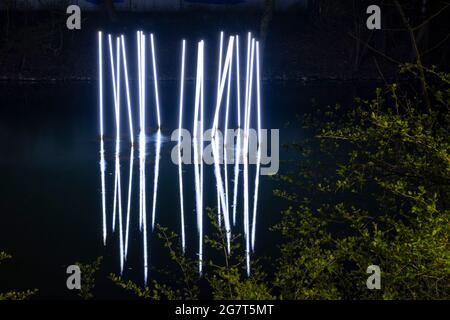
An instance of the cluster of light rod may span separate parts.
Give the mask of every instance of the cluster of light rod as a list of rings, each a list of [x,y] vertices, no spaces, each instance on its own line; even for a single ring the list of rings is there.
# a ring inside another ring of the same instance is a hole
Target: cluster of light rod
[[[109,52],[116,133],[115,148],[114,198],[113,202],[112,229],[114,233],[117,223],[119,228],[120,250],[120,270],[123,271],[124,265],[128,252],[129,233],[130,227],[134,157],[134,135],[131,98],[129,80],[127,52],[125,37],[122,35],[116,38],[114,43],[112,36],[108,35]],[[138,90],[139,120],[139,220],[140,228],[143,232],[144,262],[144,269],[145,281],[147,281],[148,266],[147,251],[146,195],[146,178],[145,170],[146,148],[145,123],[146,111],[146,37],[143,32],[137,31]],[[121,91],[123,87],[120,82],[124,79],[131,145],[127,203],[126,210],[125,233],[123,223],[120,155],[121,145],[120,137],[121,127]],[[105,186],[106,164],[104,153],[104,112],[103,49],[103,34],[99,31],[98,36],[99,92],[100,134],[101,141],[100,146],[100,162],[102,198],[103,241],[106,245],[107,235],[107,227]],[[161,127],[159,106],[160,102],[157,81],[157,71],[155,45],[153,35],[150,35],[151,45],[156,108],[158,127]],[[161,132],[158,130],[156,148],[155,172],[152,219],[152,226],[154,225],[155,217],[159,167],[159,161],[161,145]]]
[[[226,53],[223,60],[224,35],[221,31],[220,38],[217,89],[217,95],[211,133],[211,144],[214,160],[214,172],[218,202],[218,218],[220,224],[223,218],[226,233],[227,249],[230,253],[231,232],[230,195],[228,180],[228,152],[229,144],[227,130],[229,126],[231,80],[233,71],[233,59],[235,54],[236,74],[237,122],[238,131],[235,149],[232,225],[236,224],[239,173],[241,154],[244,160],[243,214],[247,273],[250,274],[250,253],[255,247],[255,241],[261,150],[261,105],[259,43],[248,32],[244,104],[243,141],[241,141],[241,101],[239,39],[238,35],[229,37]],[[120,267],[122,273],[128,252],[129,232],[131,212],[133,167],[134,159],[134,138],[125,36],[117,37],[114,49],[112,36],[108,35],[110,61],[116,131],[116,141],[112,230],[115,230],[117,212],[120,237]],[[203,40],[197,44],[197,63],[195,93],[193,133],[196,217],[199,236],[198,252],[199,264],[199,273],[202,273],[203,255],[203,173],[204,95],[204,50],[205,44]],[[146,191],[146,175],[145,171],[146,153],[146,37],[143,32],[137,31],[137,40],[139,131],[139,227],[143,234],[144,268],[144,278],[147,283],[148,271]],[[120,119],[122,79],[124,78],[131,144],[125,231],[125,236],[123,230],[122,199],[120,161],[120,137],[121,123]],[[106,165],[104,151],[103,50],[103,36],[99,31],[98,40],[100,127],[100,162],[102,197],[103,242],[106,243],[107,235],[105,188]],[[150,34],[150,41],[158,132],[157,130],[153,189],[152,214],[152,231],[155,223],[161,145],[160,114],[155,46],[153,34]],[[255,77],[254,70],[256,68],[256,80],[257,136],[258,142],[256,158],[257,162],[254,186],[252,220],[250,224],[249,181],[249,137],[252,109],[253,81]],[[182,251],[186,250],[181,147],[178,149],[178,168],[180,195],[180,215]],[[181,146],[185,69],[186,41],[182,40],[182,47],[179,110],[178,141]],[[224,146],[222,151],[218,134],[221,107],[225,103],[224,136]],[[223,179],[220,162],[223,151],[224,173]],[[226,85],[226,100],[224,98]]]

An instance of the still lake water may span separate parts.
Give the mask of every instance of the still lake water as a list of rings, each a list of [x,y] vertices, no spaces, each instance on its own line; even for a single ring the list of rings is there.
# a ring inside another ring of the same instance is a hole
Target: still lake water
[[[112,112],[105,119],[106,192],[107,196],[108,240],[105,247],[102,240],[102,209],[99,161],[99,138],[97,84],[86,82],[50,84],[0,84],[0,248],[13,255],[13,260],[1,266],[0,290],[15,289],[40,288],[39,298],[73,298],[76,294],[66,289],[66,267],[76,261],[89,262],[101,255],[105,257],[99,276],[98,295],[107,298],[123,297],[123,293],[109,282],[105,276],[111,272],[120,273],[118,232],[111,234],[110,228],[114,186],[114,124],[112,104],[106,103],[104,107]],[[320,106],[337,103],[348,104],[354,96],[369,97],[374,84],[365,83],[316,82],[307,84],[274,82],[263,82],[262,87],[262,128],[280,129],[280,146],[303,138],[304,133],[295,119],[295,115],[313,111],[312,98]],[[178,82],[160,82],[162,130],[162,142],[156,214],[156,222],[180,234],[180,217],[178,168],[171,160],[171,152],[176,143],[170,140],[170,135],[178,126]],[[268,228],[279,219],[279,212],[286,206],[271,194],[276,184],[270,177],[261,176],[260,181],[255,256],[271,255],[277,238]],[[138,226],[138,155],[136,151],[133,189],[136,191],[131,209],[129,253],[124,272],[125,278],[143,283],[142,250],[142,239]],[[193,165],[185,165],[183,171],[186,229],[186,252],[195,258],[198,244],[195,210],[195,195]],[[147,215],[151,216],[153,177],[155,154],[155,130],[149,127],[147,141]],[[149,227],[149,265],[153,268],[163,268],[167,262],[166,251]],[[205,166],[205,184],[204,205],[213,207],[218,203],[211,166]],[[122,179],[122,202],[125,209],[128,178],[129,144],[123,142],[121,153]],[[184,123],[191,130],[193,103],[186,97]],[[280,161],[291,159],[295,156],[280,148]],[[187,82],[186,91],[193,91],[194,82]],[[122,120],[124,131],[128,130],[125,116]],[[242,232],[242,222],[232,232]],[[210,126],[210,118],[206,116],[205,129]],[[205,107],[212,102],[206,97]],[[151,268],[148,280],[153,279]],[[238,213],[238,221],[243,216]]]

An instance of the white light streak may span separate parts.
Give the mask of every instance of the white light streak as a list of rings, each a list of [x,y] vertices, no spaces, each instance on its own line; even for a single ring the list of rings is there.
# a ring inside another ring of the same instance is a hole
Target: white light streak
[[[98,53],[99,75],[99,103],[100,135],[100,167],[101,177],[102,211],[103,233],[103,244],[106,245],[107,233],[106,211],[105,176],[106,165],[104,153],[104,141],[103,112],[103,37],[102,32],[98,31]]]
[[[179,129],[178,142],[179,146],[178,153],[178,168],[179,180],[180,202],[180,210],[181,232],[182,252],[185,253],[185,241],[184,208],[183,185],[182,169],[181,144],[181,133],[182,127],[183,109],[184,87],[185,60],[185,52],[186,42],[184,39],[182,42],[182,56],[181,65],[180,88],[179,113]]]
[[[125,244],[125,251],[124,256],[125,254],[125,260],[126,260],[128,252],[129,227],[131,208],[132,183],[133,174],[134,154],[134,145],[131,146],[130,154],[130,158],[129,177],[128,193],[127,214],[126,223]]]
[[[108,35],[109,47],[110,59],[111,71],[112,83],[114,99],[114,106],[116,122],[116,127],[117,135],[119,134],[118,119],[118,93],[117,95],[118,90],[115,67],[113,47],[112,42],[112,38],[110,34]],[[114,233],[115,227],[116,212],[117,200],[117,185],[118,177],[116,169],[115,175],[114,192],[113,212],[112,225],[112,229]],[[118,141],[117,136],[116,139]]]
[[[150,34],[151,46],[152,56],[153,70],[154,84],[155,94],[156,104],[157,114],[158,128],[161,128],[160,112],[159,101],[158,85],[157,74],[157,69],[155,56],[154,39],[153,34]]]
[[[259,43],[260,42],[256,41],[256,72],[257,94],[257,122],[258,142],[256,171],[254,191],[253,217],[252,226],[252,237],[251,241],[252,247],[252,251],[256,250],[255,249],[256,221],[257,213],[258,194],[259,188],[260,165],[261,157],[261,112],[260,89],[260,72],[259,49]]]
[[[155,219],[156,215],[156,211],[157,193],[158,189],[159,167],[160,161],[161,139],[161,132],[158,128],[157,134],[156,149],[155,159],[154,176],[153,194],[152,213],[152,232],[154,229]]]
[[[227,209],[228,221],[229,219],[229,200],[228,179],[228,167],[227,169],[228,163],[228,133],[227,135],[228,127],[229,109],[230,97],[230,93],[232,73],[232,57],[229,64],[227,89],[226,108],[225,112],[224,135],[224,168],[225,190],[225,204]],[[233,49],[231,49],[231,58],[233,54]]]
[[[240,65],[239,58],[239,37],[240,36],[236,35],[236,79],[237,101],[237,120],[238,132],[236,145],[235,150],[234,187],[233,206],[233,224],[234,226],[236,223],[237,197],[238,193],[239,169],[240,156],[241,140],[240,115],[241,112],[240,107],[240,76],[239,63]]]
[[[121,35],[122,53],[123,57],[124,73],[126,92],[127,103],[129,120],[130,139],[133,146],[134,142],[134,134],[132,118],[131,105],[130,95],[129,84],[128,71],[127,60],[125,42],[124,37],[125,36]]]
[[[204,78],[203,80],[204,64],[204,42],[203,40],[198,43],[197,66],[196,80],[195,101],[194,122],[193,127],[194,166],[195,183],[196,199],[197,225],[199,236],[199,247],[198,251],[199,265],[199,273],[202,274],[203,254],[203,150],[203,86]],[[200,123],[200,130],[199,130],[197,121]]]
[[[250,275],[250,239],[249,216],[249,187],[248,183],[249,175],[248,169],[249,163],[249,157],[248,153],[249,143],[249,128],[250,120],[251,94],[253,71],[254,42],[255,41],[251,37],[251,33],[248,34],[247,53],[247,64],[246,87],[245,110],[245,118],[244,141],[244,148],[243,152],[244,156],[244,228],[246,244],[246,254],[247,274]]]
[[[219,95],[221,79],[222,69],[223,42],[224,34],[222,30],[220,33],[219,58],[218,67],[217,93],[217,97]],[[219,188],[216,188],[217,201],[218,211],[218,224],[220,228],[222,225],[221,212],[221,208],[220,197]]]
[[[241,92],[239,36],[230,36],[224,53],[224,33],[220,31],[220,41],[216,100],[211,133],[211,144],[214,160],[214,172],[217,196],[219,225],[224,222],[228,254],[231,249],[231,223],[230,208],[233,207],[232,224],[236,225],[240,168],[241,156],[244,160],[243,167],[243,212],[247,276],[251,274],[250,263],[250,253],[255,250],[255,245],[260,173],[261,149],[261,87],[259,42],[248,33],[243,113],[243,126],[241,122]],[[115,53],[111,35],[108,36],[116,133],[113,216],[112,221],[112,231],[115,232],[117,213],[119,227],[120,249],[120,272],[122,273],[127,259],[130,240],[130,223],[132,216],[134,149],[133,108],[130,89],[125,35],[116,38]],[[204,118],[205,42],[200,40],[197,47],[197,64],[195,90],[193,135],[196,220],[199,238],[198,249],[198,270],[202,275],[203,267],[203,246],[204,238],[203,217],[204,211],[203,166]],[[148,230],[146,204],[146,38],[142,31],[137,31],[137,56],[138,96],[135,104],[139,111],[139,227],[142,233],[144,278],[146,284],[148,280],[149,266]],[[98,35],[99,111],[100,131],[100,163],[102,196],[103,242],[105,246],[107,238],[107,226],[105,186],[106,168],[104,140],[104,115],[103,34],[99,30]],[[186,40],[182,39],[178,134],[178,172],[180,199],[181,244],[184,255],[186,246],[182,152],[181,145],[184,107],[186,56]],[[149,34],[158,129],[156,137],[151,226],[153,232],[155,226],[162,139],[156,56],[154,34]],[[120,156],[121,146],[120,136],[121,130],[121,92],[125,89],[131,145],[126,210],[126,220],[123,221],[122,207],[121,162]],[[232,84],[234,54],[236,58],[236,101],[238,134],[235,148],[234,185],[232,191],[228,179],[228,163],[234,160],[228,156],[228,149],[235,140],[229,141],[228,130],[229,124]],[[255,75],[256,79],[257,155],[256,171],[253,194],[253,206],[250,206],[249,174],[249,137],[252,114],[252,99]],[[223,147],[220,140],[219,124],[222,119],[224,128]],[[223,151],[224,177],[222,177],[221,160]],[[122,71],[125,85],[121,87]],[[220,110],[224,101],[225,111]]]
[[[219,142],[217,136],[218,122],[222,97],[225,84],[225,80],[227,80],[227,76],[229,76],[230,66],[232,63],[234,36],[231,36],[228,43],[228,47],[224,67],[224,74],[221,73],[221,80],[216,103],[216,107],[212,131],[212,139],[211,144],[213,152],[214,160],[214,169],[216,180],[216,185],[219,191],[220,200],[223,211],[227,241],[227,247],[229,253],[230,251],[231,231],[230,229],[229,212],[226,200],[225,199],[225,193],[222,180],[220,166]]]

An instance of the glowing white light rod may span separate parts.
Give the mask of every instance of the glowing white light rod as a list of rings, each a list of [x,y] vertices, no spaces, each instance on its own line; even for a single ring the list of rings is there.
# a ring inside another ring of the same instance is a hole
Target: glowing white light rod
[[[178,153],[178,169],[179,179],[180,201],[180,210],[181,230],[182,252],[185,253],[185,237],[184,214],[184,208],[183,185],[182,168],[181,145],[181,132],[182,128],[183,108],[184,84],[185,60],[185,50],[186,42],[184,39],[182,42],[182,57],[181,64],[180,89],[179,112],[179,129],[178,142],[179,146]]]
[[[137,31],[137,46],[138,78],[138,87],[139,109],[139,160],[141,157],[140,139],[142,132],[142,78],[141,74],[142,70],[141,65],[141,36],[140,31]],[[142,196],[141,194],[142,190],[141,185],[142,187],[142,183],[141,168],[139,171],[139,200],[140,198],[139,207],[139,228],[142,232]]]
[[[194,133],[193,141],[194,153],[194,165],[195,185],[196,203],[197,225],[199,236],[199,247],[198,251],[199,265],[199,273],[202,274],[203,236],[203,206],[202,199],[203,195],[202,170],[202,165],[203,161],[202,156],[202,143],[203,139],[202,120],[203,112],[202,108],[203,102],[203,64],[204,58],[203,56],[204,44],[203,40],[198,43],[197,63],[196,84],[195,94],[193,131]],[[198,120],[200,123],[200,134],[199,136]],[[199,149],[199,139],[201,144]],[[199,167],[199,159],[200,161],[200,170]]]
[[[111,35],[109,33],[108,37],[110,58],[111,72],[112,83],[114,100],[114,108],[116,116],[116,131],[117,129],[117,106],[118,102],[117,100],[116,75],[113,50],[112,39]],[[114,193],[113,212],[112,225],[112,229],[114,232],[115,224],[116,211],[117,199],[117,171],[115,172]]]
[[[140,199],[142,214],[143,243],[144,263],[144,280],[147,284],[148,272],[148,260],[147,237],[147,231],[146,198],[145,193],[146,195],[145,171],[146,150],[145,141],[145,136],[144,132],[142,132],[139,139],[140,151],[140,165],[141,181],[140,185],[141,189],[140,195]]]
[[[106,165],[105,161],[104,152],[104,138],[103,115],[103,36],[101,30],[98,33],[98,52],[99,74],[99,99],[100,137],[101,144],[100,145],[100,157],[101,155],[100,164],[101,179],[102,197],[102,210],[103,232],[103,242],[106,246],[107,230],[106,213],[105,176]]]
[[[259,188],[260,165],[261,155],[261,112],[260,89],[260,73],[259,50],[259,43],[260,42],[256,41],[256,76],[257,98],[257,120],[258,140],[257,159],[257,163],[255,181],[253,212],[252,231],[252,236],[251,241],[252,247],[252,251],[256,250],[255,249],[256,221],[257,213],[258,194]]]
[[[233,208],[233,224],[234,226],[236,223],[237,197],[238,193],[239,169],[240,155],[241,142],[240,113],[241,113],[240,106],[240,76],[239,63],[240,65],[239,58],[239,37],[240,36],[236,35],[236,79],[237,101],[237,120],[238,132],[236,145],[235,152],[234,185]]]
[[[219,95],[219,91],[221,79],[222,65],[223,44],[223,38],[224,34],[222,30],[220,33],[219,58],[218,69],[217,91],[217,95]],[[221,221],[222,223],[221,214],[221,210],[220,197],[219,190],[220,189],[216,188],[217,190],[216,195],[217,193],[218,218],[218,224],[220,228],[221,226]]]
[[[120,249],[119,247],[120,253],[120,270],[121,274],[123,272],[124,262],[124,254],[123,237],[123,233],[122,214],[122,210],[121,189],[121,176],[120,161],[118,152],[117,151],[116,158],[116,169],[118,172],[118,205],[119,211],[118,209],[119,223],[119,241]]]
[[[99,76],[99,97],[100,119],[100,136],[103,140],[104,131],[103,126],[103,54],[102,41],[103,43],[102,37],[102,33],[100,30],[98,33],[98,62],[99,70],[98,68]]]
[[[116,69],[117,67],[116,76],[116,92],[117,96],[116,113],[117,133],[116,138],[116,162],[117,184],[118,211],[119,221],[119,237],[120,263],[120,272],[123,272],[124,261],[123,240],[122,217],[121,185],[121,179],[120,156],[120,105],[121,71],[121,52],[120,37],[116,37]],[[114,223],[113,226],[114,229]]]
[[[225,194],[221,175],[220,164],[220,158],[218,141],[216,136],[218,125],[218,120],[220,111],[220,107],[224,88],[225,84],[225,80],[227,79],[229,69],[229,65],[232,63],[234,36],[231,36],[229,41],[224,67],[224,74],[223,72],[220,85],[219,92],[217,99],[216,107],[213,126],[212,131],[212,142],[211,144],[213,152],[214,160],[214,168],[216,180],[216,185],[219,191],[220,198],[221,204],[223,211],[225,223],[225,227],[227,239],[227,244],[228,252],[230,252],[230,248],[231,234],[230,228],[229,213],[228,208],[226,204],[225,198]]]
[[[137,35],[138,43],[138,49],[139,85],[139,97],[140,105],[139,103],[140,119],[140,137],[144,140],[143,143],[145,143],[145,68],[145,35],[140,31],[138,31],[138,37]],[[139,226],[142,231],[143,217],[143,203],[140,203]],[[140,180],[140,184],[142,187],[145,182],[145,177],[141,175]],[[145,194],[140,196],[141,201],[145,198]],[[140,192],[143,193],[143,188],[140,188]],[[142,148],[139,149],[142,150]]]
[[[152,214],[152,232],[154,229],[155,219],[156,215],[156,211],[157,193],[158,189],[159,169],[160,158],[161,142],[161,131],[159,128],[157,132],[156,152],[155,157],[154,178],[153,193]]]
[[[247,274],[250,275],[250,256],[249,211],[249,199],[248,170],[249,162],[248,147],[248,143],[250,116],[251,95],[252,71],[251,63],[253,59],[254,43],[253,39],[251,37],[251,33],[248,34],[247,53],[247,63],[246,86],[245,111],[244,140],[244,148],[243,152],[244,156],[244,229],[246,244],[246,254]]]
[[[156,215],[156,206],[158,185],[159,171],[160,154],[161,144],[161,134],[159,129],[161,128],[160,116],[159,97],[158,86],[157,73],[157,69],[155,56],[155,52],[154,39],[153,34],[150,34],[151,46],[152,56],[153,70],[154,84],[156,104],[157,114],[158,127],[156,149],[155,161],[154,180],[153,194],[152,213],[152,230],[154,230],[154,227]]]
[[[157,73],[157,69],[155,56],[154,39],[153,34],[150,34],[151,46],[152,56],[153,70],[154,84],[155,94],[156,104],[157,114],[158,128],[162,127],[161,126],[160,114],[159,99],[158,86]]]
[[[141,57],[142,61],[141,64],[142,70],[141,74],[142,78],[142,125],[141,141],[142,159],[141,163],[142,169],[142,219],[144,239],[144,273],[145,283],[147,283],[148,275],[148,264],[147,231],[147,224],[146,201],[146,170],[145,166],[146,160],[146,148],[145,127],[146,105],[146,79],[145,75],[146,65],[146,37],[141,31]]]
[[[228,213],[229,207],[229,200],[228,179],[228,167],[227,169],[228,161],[228,137],[227,133],[228,129],[229,107],[230,99],[230,93],[232,73],[232,61],[233,59],[231,58],[229,66],[229,70],[227,87],[226,110],[225,109],[224,138],[224,169],[225,191],[225,200],[227,211]],[[233,54],[232,50],[231,52],[231,56]]]
[[[123,57],[124,73],[126,92],[127,103],[129,120],[129,126],[131,143],[133,146],[134,142],[134,134],[132,118],[131,105],[130,95],[129,84],[128,73],[127,58],[126,53],[125,40],[123,35],[121,35],[122,53]]]
[[[113,85],[114,103],[115,107],[116,129],[116,149],[119,150],[120,148],[120,84],[120,41],[118,37],[116,39],[116,63],[114,63],[114,57],[112,45],[112,39],[110,34],[109,37],[109,42],[111,65],[111,72]],[[113,217],[112,222],[112,229],[114,233],[114,229],[115,231],[116,212],[118,197],[117,198],[118,190],[118,175],[119,173],[116,164],[114,195]],[[118,204],[121,205],[121,203]]]

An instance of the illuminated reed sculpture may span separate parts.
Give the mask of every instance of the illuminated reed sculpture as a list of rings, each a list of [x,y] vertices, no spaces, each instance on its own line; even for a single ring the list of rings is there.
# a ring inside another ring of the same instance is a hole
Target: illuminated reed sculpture
[[[179,110],[178,143],[178,169],[179,181],[180,203],[180,211],[181,233],[181,243],[183,254],[185,253],[185,233],[184,210],[183,182],[182,165],[181,143],[182,135],[182,126],[183,112],[184,90],[185,61],[186,42],[184,39],[182,42],[181,74],[180,77],[180,89]]]
[[[195,95],[194,112],[193,135],[194,163],[195,189],[197,225],[199,236],[198,258],[199,262],[199,273],[202,274],[203,260],[203,128],[204,88],[204,41],[198,42],[197,55],[197,65],[196,78]]]
[[[247,42],[245,84],[241,83],[240,66],[239,35],[229,36],[225,52],[224,33],[220,32],[220,38],[217,86],[211,130],[211,147],[218,205],[218,221],[225,229],[227,252],[231,252],[231,231],[238,218],[238,212],[242,211],[247,272],[250,275],[250,254],[255,248],[255,242],[261,151],[261,104],[259,44],[249,32]],[[137,81],[137,97],[134,106],[139,112],[138,139],[139,191],[133,190],[134,140],[132,92],[130,86],[126,41],[126,37],[122,35],[113,41],[112,35],[108,35],[110,71],[116,133],[115,141],[114,194],[111,225],[113,233],[118,223],[120,243],[120,269],[122,273],[128,256],[130,237],[130,225],[134,219],[132,202],[136,192],[139,196],[138,224],[142,237],[144,278],[147,283],[149,266],[148,259],[148,245],[146,165],[147,139],[146,135],[147,113],[147,54],[146,49],[149,45],[153,80],[155,119],[157,126],[153,174],[151,231],[153,231],[157,213],[157,200],[162,142],[160,97],[158,88],[157,63],[154,34],[147,36],[141,31],[136,31]],[[205,198],[204,187],[204,155],[205,69],[205,42],[202,40],[197,43],[193,132],[192,143],[194,154],[195,210],[198,237],[198,268],[200,275],[203,271],[204,209]],[[185,217],[185,200],[183,192],[183,171],[182,138],[185,94],[186,68],[186,40],[182,40],[180,74],[178,128],[178,177],[180,202],[181,248],[184,254],[186,250]],[[100,162],[102,203],[103,243],[106,244],[108,232],[105,184],[107,175],[106,170],[104,132],[104,86],[103,35],[99,31],[98,38],[100,140]],[[121,114],[122,98],[126,104],[126,110],[130,135],[129,171],[125,221],[123,221],[121,175]],[[257,123],[256,175],[254,182],[253,201],[250,205],[249,139],[251,123]],[[238,207],[240,164],[243,163],[243,205]],[[228,165],[234,165],[231,174],[234,178],[231,186],[229,181]],[[231,139],[229,132],[233,126],[237,126],[237,134]],[[234,113],[236,121],[231,125],[230,118]],[[251,119],[256,106],[256,119]],[[219,122],[223,128],[223,135],[219,129]],[[236,86],[232,88],[232,81],[236,81]],[[253,98],[256,83],[256,99]]]

